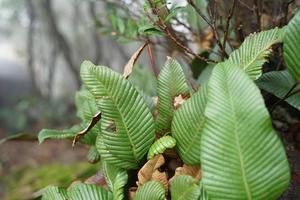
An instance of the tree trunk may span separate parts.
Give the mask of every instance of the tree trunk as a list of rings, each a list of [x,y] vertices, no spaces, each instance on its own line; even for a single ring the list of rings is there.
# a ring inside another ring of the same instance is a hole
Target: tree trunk
[[[37,96],[40,96],[41,94],[39,89],[37,85],[37,82],[35,77],[34,62],[34,40],[33,42],[34,36],[34,24],[36,20],[36,15],[34,6],[32,0],[26,0],[27,14],[28,12],[29,20],[29,24],[27,36],[27,51],[28,55],[27,62],[27,67],[29,71],[29,75],[31,83],[31,89],[33,94]]]
[[[93,42],[95,46],[95,50],[94,61],[96,64],[101,64],[99,63],[103,58],[102,59],[101,48],[101,42],[99,38],[99,36],[97,32],[97,28],[94,26],[91,31],[92,32],[92,36]],[[97,18],[95,9],[96,7],[95,2],[90,2],[89,5],[89,12],[93,21],[96,22]]]
[[[49,28],[52,32],[52,34],[57,43],[57,45],[59,49],[63,54],[65,60],[70,71],[73,75],[76,81],[76,87],[79,88],[80,86],[79,70],[78,69],[74,63],[73,59],[72,58],[72,51],[69,44],[67,40],[64,36],[59,29],[55,19],[54,14],[51,3],[51,0],[44,0],[43,2],[43,6],[46,12],[49,22]]]

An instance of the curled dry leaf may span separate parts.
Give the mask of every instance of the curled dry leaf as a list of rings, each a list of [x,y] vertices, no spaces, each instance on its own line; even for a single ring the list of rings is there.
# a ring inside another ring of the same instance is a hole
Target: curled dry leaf
[[[200,166],[196,165],[192,165],[194,166],[184,164],[182,167],[178,167],[175,171],[175,173],[173,177],[171,178],[169,182],[171,182],[176,176],[183,175],[189,175],[193,177],[198,181],[201,179],[201,170]]]
[[[107,187],[107,183],[106,182],[104,173],[101,171],[98,172],[94,175],[85,180],[85,182],[83,183],[97,185],[104,187]]]
[[[157,170],[153,172],[151,180],[154,180],[159,182],[164,186],[167,191],[168,187],[168,178],[166,172],[161,172]]]
[[[185,95],[180,94],[180,95],[174,97],[173,104],[175,109],[177,109],[190,97]]]
[[[138,180],[137,184],[139,187],[143,185],[145,183],[151,180],[154,180],[159,182],[163,184],[167,189],[168,185],[167,182],[167,177],[166,173],[162,172],[161,173],[158,169],[165,163],[165,160],[163,156],[161,155],[157,155],[152,159],[147,162],[140,170],[138,173]]]
[[[141,54],[144,49],[149,43],[147,42],[134,53],[124,68],[123,75],[123,77],[127,79],[130,75],[132,73],[133,67],[140,56]]]
[[[93,116],[92,120],[86,128],[80,132],[76,134],[73,140],[72,146],[73,146],[86,134],[94,127],[101,118],[101,112],[99,112],[94,116]]]

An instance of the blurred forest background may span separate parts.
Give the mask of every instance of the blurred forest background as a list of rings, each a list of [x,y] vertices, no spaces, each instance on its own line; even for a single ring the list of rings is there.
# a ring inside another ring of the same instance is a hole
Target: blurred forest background
[[[98,64],[109,66],[117,71],[121,71],[133,52],[136,50],[138,43],[134,42],[121,44],[100,28],[100,24],[107,24],[107,14],[115,12],[114,8],[122,2],[111,3],[104,1],[93,1],[71,0],[67,1],[55,0],[0,0],[0,138],[13,137],[24,133],[24,137],[18,138],[27,141],[13,141],[0,145],[0,199],[31,199],[33,193],[50,184],[68,185],[71,181],[79,177],[86,177],[94,173],[97,167],[86,163],[87,148],[83,146],[71,147],[71,142],[52,141],[40,146],[36,139],[37,133],[43,128],[54,128],[63,129],[77,122],[74,104],[75,91],[80,88],[81,82],[79,76],[80,63],[86,59]]]
[[[200,19],[193,7],[184,7],[186,15],[179,16],[177,10],[174,14],[175,18],[169,28],[177,40],[186,46],[198,55],[185,54],[182,48],[166,35],[151,25],[144,11],[144,1],[140,0],[26,0],[0,0],[0,189],[0,199],[33,199],[40,195],[39,191],[44,187],[50,184],[67,186],[74,180],[88,177],[97,171],[97,165],[87,164],[85,156],[88,150],[85,146],[81,145],[72,148],[71,141],[48,141],[40,146],[37,141],[37,133],[43,128],[66,129],[77,122],[74,100],[75,93],[81,86],[79,74],[80,64],[85,60],[90,60],[96,64],[108,66],[117,71],[121,72],[133,53],[147,41],[151,46],[142,54],[131,80],[135,85],[150,95],[155,97],[155,76],[168,55],[175,57],[184,65],[186,74],[192,84],[199,85],[208,78],[212,68],[210,64],[195,58],[195,55],[216,61],[220,61],[241,43],[249,33],[287,24],[293,10],[300,5],[300,1],[276,0],[255,1],[233,0],[216,1],[196,0],[197,7],[206,15],[211,14],[207,12],[209,7],[214,7],[211,2],[216,2],[218,8],[213,12],[219,21],[214,30],[222,32],[229,40],[218,45],[213,31],[204,20]],[[300,137],[294,135],[300,131],[299,112],[282,102],[273,117],[276,129],[283,134],[288,132],[284,141],[292,159],[292,165],[296,171],[293,177],[299,186],[300,163],[299,150],[295,149],[295,139],[300,145]],[[281,47],[276,47],[271,63],[264,67],[264,71],[284,68],[283,63],[278,58],[282,51]],[[232,6],[235,1],[234,23],[230,24],[229,12]],[[180,8],[179,1],[168,1],[168,8]],[[7,143],[5,138],[12,140]],[[296,193],[300,196],[299,188]]]

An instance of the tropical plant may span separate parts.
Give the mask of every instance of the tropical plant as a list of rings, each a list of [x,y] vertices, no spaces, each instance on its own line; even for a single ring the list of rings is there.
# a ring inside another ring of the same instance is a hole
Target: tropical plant
[[[80,72],[83,86],[76,96],[77,115],[81,118],[82,123],[64,131],[42,130],[38,136],[41,143],[46,139],[73,138],[73,146],[78,142],[90,145],[89,159],[92,163],[100,160],[100,177],[88,180],[84,183],[75,182],[67,189],[51,186],[45,189],[43,199],[131,199],[140,200],[187,199],[196,200],[209,199],[213,200],[238,199],[258,200],[277,199],[288,187],[290,180],[290,168],[284,148],[272,125],[272,121],[259,87],[273,93],[299,109],[299,91],[300,69],[299,63],[300,51],[300,12],[298,12],[286,27],[277,28],[252,34],[245,39],[241,46],[228,55],[228,59],[224,59],[211,67],[213,68],[208,80],[195,89],[188,80],[181,65],[174,58],[168,58],[157,78],[157,97],[150,96],[139,89],[131,78],[135,72],[133,68],[142,48],[136,52],[126,66],[122,75],[104,66],[97,66],[87,60],[82,63]],[[267,62],[272,52],[272,45],[283,42],[284,56],[288,71],[276,71],[263,74],[262,65]],[[149,6],[156,9],[158,3]]]

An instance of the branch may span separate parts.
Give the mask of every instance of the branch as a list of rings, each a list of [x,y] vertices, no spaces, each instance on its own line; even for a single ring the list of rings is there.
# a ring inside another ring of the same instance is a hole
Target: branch
[[[210,16],[212,20],[211,24],[211,28],[214,34],[214,36],[216,40],[218,46],[219,46],[222,56],[222,58],[227,57],[225,58],[229,57],[225,50],[223,45],[221,44],[220,35],[219,37],[219,32],[217,31],[216,22],[216,5],[217,5],[214,1],[214,12],[213,17],[211,11],[209,12],[210,14]]]
[[[212,27],[212,25],[208,18],[207,18],[197,6],[193,1],[194,0],[188,0],[188,2],[195,10],[204,21],[211,27]]]
[[[233,0],[232,6],[229,11],[229,14],[227,18],[225,31],[224,32],[223,47],[225,50],[226,48],[226,43],[228,35],[229,28],[230,22],[231,18],[232,19],[234,12],[236,4],[236,0]]]
[[[298,86],[300,82],[296,82],[286,94],[285,96],[274,104],[270,110],[272,111],[270,112],[273,112],[277,105],[283,101],[284,101],[288,98],[300,92],[300,89],[298,89],[293,92],[294,89]]]
[[[198,54],[195,53],[191,50],[179,42],[173,34],[172,34],[167,26],[163,27],[164,31],[168,36],[178,47],[182,48],[185,52],[190,54],[197,58],[198,59],[204,61],[208,63],[217,63],[217,62],[206,58],[198,55]]]
[[[257,24],[256,22],[257,26],[257,31],[260,31],[261,29],[261,16],[259,10],[258,0],[253,0],[255,15],[256,13],[256,20]]]
[[[222,56],[227,57],[229,57],[228,56],[222,44],[221,45],[219,34],[216,27],[215,21],[215,14],[213,18],[211,15],[212,20],[210,21],[202,12],[193,1],[194,0],[188,0],[188,2],[194,9],[203,20],[209,25],[213,32],[213,34],[218,46],[219,46]]]

